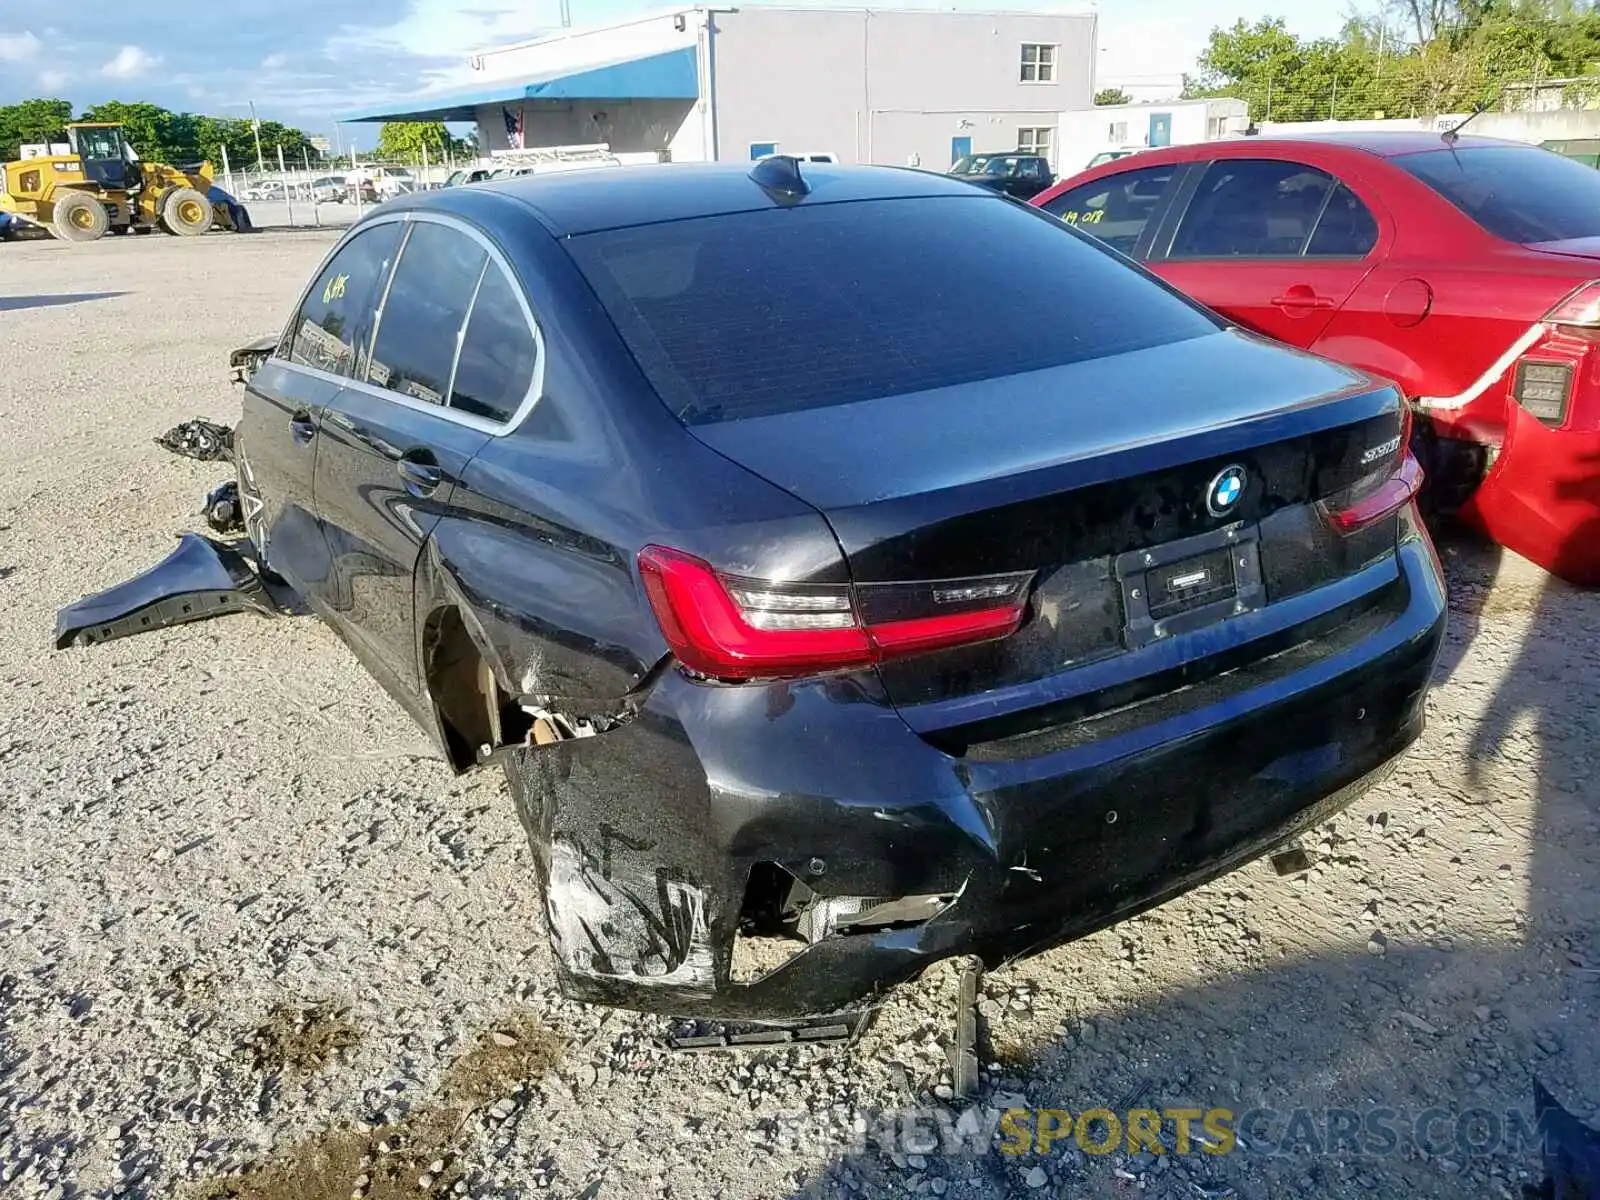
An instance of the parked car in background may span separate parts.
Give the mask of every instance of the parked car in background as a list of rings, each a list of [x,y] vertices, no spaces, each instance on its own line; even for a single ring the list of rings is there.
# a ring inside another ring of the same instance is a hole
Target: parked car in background
[[[500,761],[531,841],[561,985],[571,997],[679,1014],[789,1016],[835,1012],[956,953],[1000,962],[1094,930],[1222,873],[1336,812],[1382,775],[1419,732],[1446,611],[1437,561],[1415,513],[1404,404],[1394,386],[1233,329],[1093,241],[1018,205],[933,173],[773,161],[567,172],[401,196],[351,228],[315,273],[247,386],[234,443],[244,510],[257,554],[335,628],[459,770]]]
[[[415,190],[417,182],[408,168],[382,165],[359,166],[344,175],[348,198],[353,201],[358,198],[365,203],[378,203]]]
[[[344,201],[347,197],[347,185],[344,176],[330,175],[317,178],[309,186],[309,196],[319,203],[334,203]]]
[[[762,156],[762,158],[785,157],[804,163],[834,164],[838,162],[837,156],[833,152],[799,151],[793,152],[785,151],[780,155],[776,153]]]
[[[1362,368],[1399,383],[1416,410],[1416,449],[1428,472],[1430,502],[1571,582],[1600,586],[1600,172],[1535,146],[1464,135],[1360,133],[1246,139],[1148,151],[1063,181],[1033,203],[1129,256],[1239,325]]]
[[[1054,177],[1047,159],[1043,156],[1013,152],[991,154],[975,154],[961,157],[952,166],[948,174],[989,189],[1003,193],[1019,200],[1028,200],[1052,184]]]
[[[450,174],[442,185],[447,188],[481,182],[490,177],[492,169],[483,167],[460,168]]]
[[[1097,167],[1109,162],[1118,161],[1142,152],[1149,148],[1145,146],[1125,146],[1117,148],[1105,150],[1093,155],[1087,165],[1085,169]]]
[[[290,192],[282,179],[265,179],[250,184],[241,191],[239,199],[250,201],[283,200]]]

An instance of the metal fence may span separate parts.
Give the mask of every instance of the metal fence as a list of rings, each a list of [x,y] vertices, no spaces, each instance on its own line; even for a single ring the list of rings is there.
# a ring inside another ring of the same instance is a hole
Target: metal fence
[[[306,154],[299,164],[276,154],[245,165],[225,161],[214,165],[215,183],[248,208],[253,224],[259,228],[283,227],[343,227],[355,222],[369,207],[402,191],[440,187],[461,164],[449,159],[442,163],[410,164],[365,158],[356,153],[318,162]]]

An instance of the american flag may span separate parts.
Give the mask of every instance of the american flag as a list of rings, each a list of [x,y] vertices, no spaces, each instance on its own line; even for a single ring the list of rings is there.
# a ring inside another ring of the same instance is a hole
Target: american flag
[[[523,113],[520,107],[515,116],[507,107],[502,109],[508,144],[512,149],[523,149]]]

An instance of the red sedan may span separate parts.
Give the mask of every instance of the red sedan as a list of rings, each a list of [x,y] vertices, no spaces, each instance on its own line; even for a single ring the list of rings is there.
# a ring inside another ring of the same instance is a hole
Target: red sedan
[[[1032,203],[1109,244],[1237,324],[1395,380],[1410,398],[1417,418],[1413,446],[1426,468],[1433,505],[1458,514],[1497,541],[1577,584],[1600,585],[1600,172],[1536,147],[1484,138],[1413,133],[1242,139],[1149,151],[1086,171],[1041,193]]]

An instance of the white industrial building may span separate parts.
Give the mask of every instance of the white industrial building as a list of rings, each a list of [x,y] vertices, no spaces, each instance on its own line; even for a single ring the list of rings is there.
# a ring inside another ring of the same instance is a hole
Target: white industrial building
[[[1063,111],[1058,118],[1058,172],[1066,176],[1085,168],[1095,155],[1108,151],[1194,144],[1244,134],[1249,126],[1248,105],[1242,99],[1214,98],[1183,101],[1149,102],[1101,106],[1087,110]]]
[[[469,87],[412,96],[341,118],[346,121],[474,121],[486,150],[601,143],[624,155],[651,151],[670,161],[747,160],[769,153],[832,153],[841,161],[918,165],[941,170],[962,153],[1019,149],[1055,154],[1058,114],[1093,102],[1097,20],[1093,12],[987,12],[886,8],[802,8],[754,5],[734,8],[681,8],[481,51],[470,62],[482,79]]]

